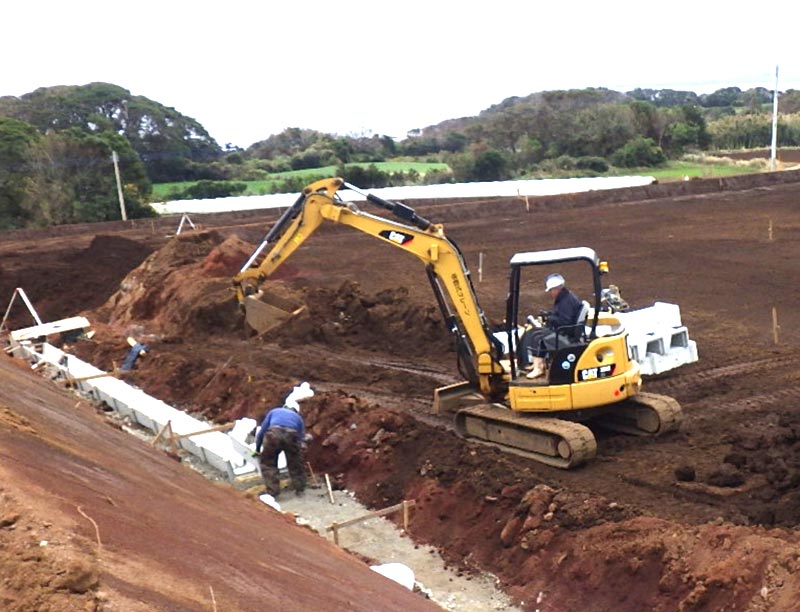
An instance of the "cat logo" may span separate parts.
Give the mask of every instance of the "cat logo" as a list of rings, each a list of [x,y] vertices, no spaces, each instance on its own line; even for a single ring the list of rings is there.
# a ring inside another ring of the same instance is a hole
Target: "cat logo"
[[[384,230],[379,233],[380,237],[381,237],[389,241],[402,246],[406,245],[412,241],[415,236],[407,234],[406,233],[394,230]]]
[[[614,364],[607,364],[602,366],[583,369],[579,371],[579,381],[587,381],[605,378],[612,375],[614,370]]]

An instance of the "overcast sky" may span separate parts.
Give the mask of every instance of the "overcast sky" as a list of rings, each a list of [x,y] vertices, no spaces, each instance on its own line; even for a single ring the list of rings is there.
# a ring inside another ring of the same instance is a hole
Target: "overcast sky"
[[[219,143],[245,147],[291,126],[341,134],[385,134],[402,138],[409,131],[453,118],[472,116],[506,98],[557,89],[604,87],[622,92],[637,88],[666,88],[708,93],[727,86],[775,88],[775,68],[779,65],[778,90],[800,89],[800,58],[796,49],[798,1],[794,0],[748,3],[711,0],[674,0],[658,3],[629,0],[550,2],[539,0],[465,2],[453,0],[350,1],[286,0],[229,0],[222,2],[47,0],[36,2],[13,1],[3,8],[3,33],[0,37],[0,96],[20,96],[41,87],[108,82],[172,108],[200,122]]]

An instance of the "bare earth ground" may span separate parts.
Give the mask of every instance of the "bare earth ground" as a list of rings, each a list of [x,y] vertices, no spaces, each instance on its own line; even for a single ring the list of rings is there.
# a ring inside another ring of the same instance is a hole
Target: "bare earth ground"
[[[85,312],[98,333],[69,349],[109,371],[126,355],[125,336],[134,335],[154,348],[130,376],[131,382],[166,401],[221,423],[246,415],[258,418],[300,380],[308,380],[319,392],[303,409],[311,434],[309,461],[376,509],[408,498],[417,500],[409,530],[419,541],[434,546],[465,573],[479,569],[497,574],[507,592],[531,611],[796,611],[800,557],[800,372],[797,368],[800,315],[797,310],[800,175],[795,172],[730,179],[715,179],[575,196],[469,202],[412,202],[420,214],[442,224],[467,257],[481,304],[493,321],[503,317],[508,257],[517,251],[584,245],[593,247],[612,264],[610,278],[633,308],[663,301],[677,303],[700,352],[700,362],[645,380],[646,390],[675,396],[685,409],[682,431],[654,441],[598,432],[598,458],[579,470],[561,471],[456,438],[447,420],[428,413],[433,388],[457,380],[454,356],[421,265],[404,253],[345,227],[322,228],[277,275],[280,290],[303,298],[311,312],[265,338],[249,337],[232,300],[229,280],[276,216],[266,211],[260,217],[208,216],[204,231],[167,239],[160,226],[112,226],[62,236],[58,231],[6,234],[0,244],[0,298],[23,286],[46,321]],[[0,594],[9,609],[210,610],[211,589],[227,610],[285,605],[289,576],[299,594],[288,609],[313,610],[327,594],[329,609],[359,609],[344,592],[383,588],[360,563],[261,508],[252,498],[206,482],[168,457],[130,443],[97,412],[11,360],[2,360],[0,403],[3,505],[0,514],[0,553],[16,579],[3,577]],[[381,609],[427,609],[431,604],[399,587],[381,595]],[[12,310],[12,328],[31,324],[19,305]],[[24,605],[34,571],[39,606]],[[539,285],[530,287],[532,311],[542,297]],[[277,564],[260,561],[267,546]]]

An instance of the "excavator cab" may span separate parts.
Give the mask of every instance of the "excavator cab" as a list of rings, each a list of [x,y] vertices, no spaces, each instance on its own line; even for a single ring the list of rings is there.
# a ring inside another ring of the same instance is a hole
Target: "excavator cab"
[[[531,327],[533,323],[547,326],[548,311],[540,311],[537,323],[520,302],[525,299],[523,288],[530,285],[538,287],[543,274],[560,266],[571,266],[576,262],[582,263],[581,268],[588,268],[589,274],[581,270],[583,278],[588,276],[593,301],[593,305],[585,300],[574,324],[554,328],[555,348],[546,356],[549,367],[568,348],[585,347],[596,335],[598,315],[600,311],[602,291],[601,275],[608,271],[607,263],[600,260],[594,250],[584,247],[576,247],[514,254],[510,262],[510,284],[507,302],[505,340],[509,350],[509,364],[513,380],[519,376],[521,332]],[[571,367],[565,369],[548,367],[548,373],[555,378],[554,382],[567,383],[571,381]],[[585,281],[581,287],[587,288]],[[533,283],[528,281],[534,276]]]

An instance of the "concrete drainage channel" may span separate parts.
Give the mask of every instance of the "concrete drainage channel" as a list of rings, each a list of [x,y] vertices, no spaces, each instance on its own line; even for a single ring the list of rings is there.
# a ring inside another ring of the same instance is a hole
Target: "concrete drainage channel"
[[[31,363],[31,367],[54,379],[66,382],[76,392],[98,404],[107,406],[118,417],[130,424],[128,431],[155,444],[161,439],[195,469],[215,480],[224,479],[241,489],[245,483],[260,482],[259,467],[251,455],[254,446],[245,440],[257,423],[252,419],[242,419],[229,426],[213,426],[167,404],[44,341],[50,335],[88,328],[87,319],[77,317],[10,332],[8,352]],[[448,568],[435,549],[417,544],[404,531],[382,517],[380,512],[370,512],[347,491],[334,491],[319,482],[302,497],[284,496],[276,503],[270,496],[262,495],[260,499],[277,510],[295,515],[298,523],[312,528],[325,538],[333,539],[334,531],[339,545],[348,550],[380,561],[373,569],[391,579],[421,592],[446,610],[460,612],[476,610],[518,612],[506,595],[496,588],[496,579],[489,575],[465,577]],[[404,504],[401,511],[413,513],[413,504]]]

